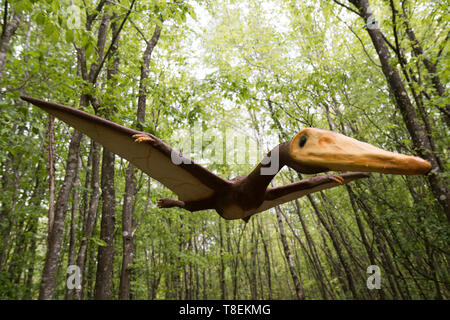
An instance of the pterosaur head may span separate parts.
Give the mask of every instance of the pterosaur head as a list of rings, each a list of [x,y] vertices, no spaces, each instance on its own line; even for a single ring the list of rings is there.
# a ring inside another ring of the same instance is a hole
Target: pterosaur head
[[[329,171],[352,171],[375,172],[408,175],[427,174],[431,169],[431,163],[418,157],[400,154],[387,151],[338,133],[320,129],[312,128],[305,128],[297,134],[291,142],[289,148],[289,155],[294,165],[294,169],[303,173],[315,173]]]

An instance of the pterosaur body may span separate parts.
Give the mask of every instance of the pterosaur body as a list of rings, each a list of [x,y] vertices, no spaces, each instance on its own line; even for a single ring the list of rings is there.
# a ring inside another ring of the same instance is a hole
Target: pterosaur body
[[[291,141],[282,143],[269,152],[266,158],[248,175],[229,180],[222,178],[180,154],[154,135],[134,130],[77,109],[58,104],[23,96],[21,98],[39,107],[95,140],[112,152],[126,159],[153,178],[157,180],[175,193],[179,199],[160,199],[157,205],[164,208],[179,207],[191,211],[214,209],[225,219],[242,219],[246,221],[254,214],[314,192],[335,187],[368,176],[367,172],[376,172],[396,174],[425,174],[431,169],[431,165],[421,158],[389,152],[334,132],[313,128],[302,129]],[[273,178],[285,165],[301,173],[318,173],[330,171],[359,171],[335,175],[317,176],[279,187],[268,187]]]

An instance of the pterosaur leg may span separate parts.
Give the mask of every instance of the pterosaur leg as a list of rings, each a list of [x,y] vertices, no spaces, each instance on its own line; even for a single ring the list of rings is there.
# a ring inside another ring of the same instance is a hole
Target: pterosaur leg
[[[177,207],[185,209],[191,212],[199,211],[204,210],[211,209],[215,209],[213,198],[211,197],[212,198],[201,199],[203,200],[189,201],[183,201],[171,198],[164,198],[160,199],[157,203],[158,207],[163,208],[168,208]]]
[[[157,206],[160,208],[168,208],[177,207],[184,208],[185,206],[185,202],[183,201],[170,198],[163,198],[159,200],[158,199]]]

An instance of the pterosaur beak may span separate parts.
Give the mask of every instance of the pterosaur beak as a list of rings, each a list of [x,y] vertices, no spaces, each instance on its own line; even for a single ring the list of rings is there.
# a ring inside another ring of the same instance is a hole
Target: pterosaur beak
[[[415,156],[410,156],[396,153],[384,150],[364,142],[334,132],[312,128],[308,128],[303,130],[292,140],[290,148],[290,155],[299,165],[310,169],[316,167],[336,171],[352,171],[377,172],[391,174],[416,175],[427,174],[431,169],[431,164],[427,161]]]

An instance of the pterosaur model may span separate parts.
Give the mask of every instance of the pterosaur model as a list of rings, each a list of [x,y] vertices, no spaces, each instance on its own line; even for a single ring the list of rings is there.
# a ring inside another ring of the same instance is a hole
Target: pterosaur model
[[[37,106],[102,144],[105,148],[129,161],[178,195],[179,199],[159,199],[158,206],[163,208],[180,207],[192,212],[207,209],[215,209],[224,219],[242,219],[246,222],[254,214],[314,192],[335,187],[368,176],[367,172],[374,172],[411,175],[428,173],[431,169],[430,163],[418,157],[404,155],[386,151],[371,145],[331,131],[313,128],[306,128],[301,131],[291,140],[278,145],[247,175],[228,180],[218,176],[175,151],[167,144],[153,135],[128,128],[99,117],[74,108],[29,97],[23,96],[21,98]],[[331,171],[362,171],[333,175],[317,176],[279,187],[268,187],[273,178],[285,165],[301,173],[313,174]]]

